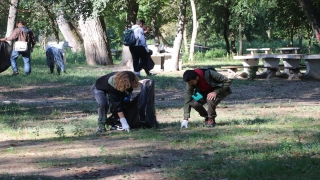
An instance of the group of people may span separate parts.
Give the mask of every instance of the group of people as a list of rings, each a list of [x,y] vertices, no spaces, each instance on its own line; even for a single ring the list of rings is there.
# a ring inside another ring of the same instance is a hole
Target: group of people
[[[150,69],[146,68],[151,53],[147,46],[144,34],[150,29],[146,26],[144,26],[144,20],[138,20],[136,25],[132,26],[136,40],[137,40],[135,45],[129,47],[133,60],[134,72],[130,71],[125,71],[113,72],[98,78],[92,86],[91,91],[93,96],[98,104],[98,125],[97,132],[106,132],[107,114],[109,109],[119,117],[119,121],[121,124],[121,130],[130,131],[130,127],[124,114],[125,103],[128,102],[128,96],[132,93],[133,89],[140,86],[139,79],[141,70],[145,68],[147,75],[151,75]],[[183,79],[186,83],[186,89],[184,97],[184,116],[181,122],[181,128],[188,128],[191,108],[194,108],[204,120],[204,125],[208,127],[213,127],[216,125],[215,118],[217,117],[216,108],[219,103],[226,97],[232,93],[230,87],[232,81],[223,75],[211,68],[200,69],[198,68],[193,70],[186,70],[183,75]],[[24,61],[24,71],[27,75],[31,73],[30,56],[36,42],[33,33],[26,27],[26,23],[22,20],[17,23],[17,27],[9,37],[0,39],[0,41],[10,41],[15,40],[28,42],[28,47],[27,51],[21,52],[13,50],[10,58],[13,75],[19,74],[19,72],[16,64],[16,60],[20,54]],[[208,109],[204,109],[204,104],[208,104]]]
[[[148,27],[144,25],[144,20],[138,20],[136,24],[132,26],[136,40],[137,40],[135,45],[129,47],[133,60],[134,72],[126,71],[114,72],[103,76],[96,80],[91,90],[99,106],[98,109],[98,125],[97,132],[105,132],[106,130],[105,126],[107,119],[106,115],[110,105],[113,106],[112,111],[114,111],[118,114],[123,130],[130,131],[130,128],[124,116],[125,100],[127,93],[131,93],[133,89],[139,86],[139,77],[141,77],[140,72],[146,65],[150,56],[148,47],[145,40],[144,33],[148,31]],[[219,73],[213,68],[198,69],[198,68],[193,70],[186,70],[183,75],[183,79],[186,83],[186,89],[184,97],[184,117],[181,123],[181,128],[188,128],[188,122],[190,115],[191,107],[195,109],[204,119],[204,125],[208,127],[213,127],[216,125],[215,118],[217,117],[216,108],[219,103],[225,98],[232,93],[230,87],[232,81],[223,75]],[[208,104],[208,109],[204,109],[204,104]],[[148,76],[150,72],[146,71]]]

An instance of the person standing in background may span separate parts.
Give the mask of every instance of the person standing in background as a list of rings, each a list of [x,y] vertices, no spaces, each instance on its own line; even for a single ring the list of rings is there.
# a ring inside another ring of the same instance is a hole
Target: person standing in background
[[[142,28],[145,22],[142,20],[137,20],[136,25],[133,25],[131,29],[133,29],[136,40],[136,44],[132,46],[129,46],[129,50],[130,50],[132,56],[133,62],[134,73],[139,77],[141,77],[140,71],[144,68],[148,60],[149,55],[149,51],[144,34],[144,32]]]
[[[24,63],[24,71],[27,76],[31,73],[31,53],[36,43],[36,40],[32,31],[27,27],[26,26],[26,22],[23,20],[19,20],[17,24],[17,28],[15,28],[12,34],[8,37],[0,39],[0,41],[14,41],[12,40],[27,42],[28,47],[26,51],[16,51],[14,48],[12,51],[10,60],[13,73],[12,75],[16,75],[20,73],[19,72],[16,61],[20,54],[22,56]]]

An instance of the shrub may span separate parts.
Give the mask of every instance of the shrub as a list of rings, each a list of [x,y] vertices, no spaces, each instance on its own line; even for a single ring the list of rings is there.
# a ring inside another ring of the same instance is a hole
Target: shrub
[[[204,57],[207,58],[221,58],[225,56],[226,56],[226,51],[223,49],[212,49],[214,50],[210,50],[205,53]]]

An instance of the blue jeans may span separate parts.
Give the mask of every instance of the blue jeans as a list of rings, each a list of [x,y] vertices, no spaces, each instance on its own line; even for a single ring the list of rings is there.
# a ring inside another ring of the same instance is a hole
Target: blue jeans
[[[31,62],[30,64],[31,59],[30,57],[31,53],[30,51],[24,52],[19,52],[12,50],[12,53],[10,58],[12,70],[15,72],[18,72],[18,69],[16,61],[20,54],[21,54],[24,62],[24,71],[26,75],[29,75],[31,72]]]

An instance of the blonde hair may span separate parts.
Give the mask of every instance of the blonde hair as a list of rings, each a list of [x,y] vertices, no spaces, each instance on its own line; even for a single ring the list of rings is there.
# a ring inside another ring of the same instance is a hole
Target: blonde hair
[[[117,73],[116,72],[114,79],[114,85],[115,89],[119,90],[119,91],[123,92],[132,87],[132,88],[136,88],[139,87],[139,78],[133,72],[129,71],[121,71]]]

